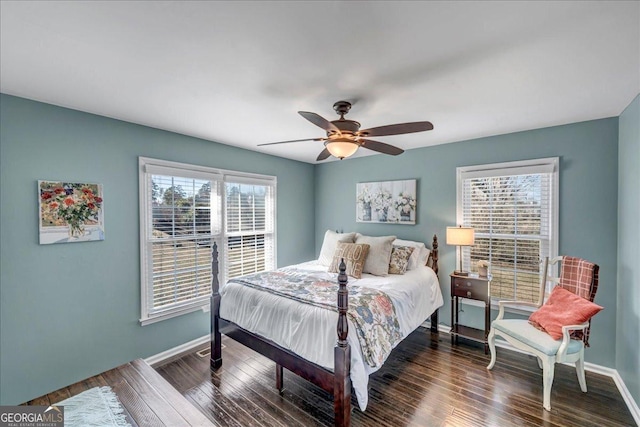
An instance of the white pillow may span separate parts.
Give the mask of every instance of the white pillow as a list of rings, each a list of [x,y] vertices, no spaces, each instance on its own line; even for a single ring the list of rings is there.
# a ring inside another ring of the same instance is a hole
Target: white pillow
[[[331,230],[327,230],[324,237],[323,243],[318,260],[320,264],[328,267],[331,265],[336,248],[338,242],[354,243],[355,236],[355,232],[347,233],[337,233]]]
[[[420,263],[417,265],[422,265],[422,266],[426,265],[428,258],[430,254],[430,249],[424,247],[420,249],[420,256],[418,262]]]
[[[408,266],[407,267],[407,271],[412,270],[416,268],[420,265],[426,265],[426,258],[429,254],[429,250],[423,242],[412,241],[408,240],[395,239],[392,244],[395,246],[410,246],[416,248],[412,253],[410,257]],[[426,251],[426,255],[424,255],[424,251]]]
[[[357,237],[355,244],[367,244],[370,246],[369,253],[366,259],[363,272],[379,276],[387,276],[388,274],[390,259],[393,246],[392,244],[395,239],[395,236],[390,236],[374,237],[361,235]]]

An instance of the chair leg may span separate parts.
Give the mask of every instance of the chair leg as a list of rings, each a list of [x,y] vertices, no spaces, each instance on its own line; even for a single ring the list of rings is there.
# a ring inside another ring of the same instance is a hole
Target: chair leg
[[[488,343],[491,355],[491,359],[489,364],[487,367],[488,370],[490,370],[494,367],[496,360],[495,336],[495,331],[492,327],[488,336]]]
[[[543,370],[543,406],[546,411],[551,411],[550,399],[550,395],[554,377],[555,361],[552,357],[542,358]]]
[[[580,358],[575,362],[576,370],[577,375],[581,390],[586,393],[587,392],[587,388],[584,367],[584,358],[583,353]]]

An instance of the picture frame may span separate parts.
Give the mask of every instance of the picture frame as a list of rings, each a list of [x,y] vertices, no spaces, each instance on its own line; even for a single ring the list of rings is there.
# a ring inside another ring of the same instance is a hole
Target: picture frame
[[[365,223],[387,223],[396,224],[415,225],[416,221],[416,210],[417,206],[416,187],[416,179],[404,180],[357,183],[356,188],[356,222]]]
[[[50,181],[38,180],[39,244],[67,243],[104,240],[104,203],[102,185],[90,183],[76,183],[57,181]]]

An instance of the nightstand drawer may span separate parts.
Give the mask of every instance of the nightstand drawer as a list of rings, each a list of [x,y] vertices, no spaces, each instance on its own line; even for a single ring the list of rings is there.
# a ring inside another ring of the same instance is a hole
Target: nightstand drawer
[[[454,277],[452,280],[452,296],[468,298],[476,300],[487,301],[489,296],[489,288],[486,280],[480,280],[468,277]]]

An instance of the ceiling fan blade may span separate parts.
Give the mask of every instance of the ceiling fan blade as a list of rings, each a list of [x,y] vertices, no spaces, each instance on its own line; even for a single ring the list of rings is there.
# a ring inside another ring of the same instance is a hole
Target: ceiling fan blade
[[[318,156],[316,160],[317,161],[321,161],[327,159],[331,155],[329,151],[325,148]]]
[[[293,140],[283,141],[268,143],[259,144],[256,146],[264,146],[280,144],[296,142],[309,141],[322,141],[326,139],[327,138],[306,138],[308,139],[303,139]]]
[[[328,132],[334,132],[338,134],[341,134],[340,130],[332,123],[319,115],[313,112],[299,111],[298,113],[303,117],[312,123]]]
[[[399,148],[382,142],[365,139],[360,139],[359,141],[362,147],[366,148],[370,150],[386,154],[393,155],[397,155],[401,154],[405,151]]]
[[[367,137],[372,136],[383,136],[403,134],[419,132],[431,130],[433,129],[433,123],[426,121],[420,122],[412,122],[397,124],[376,127],[359,131],[358,135]]]

